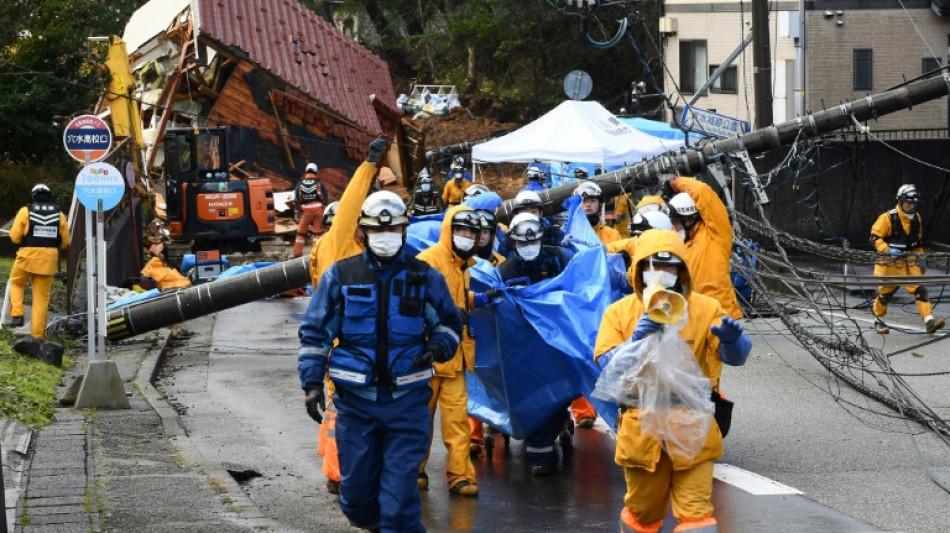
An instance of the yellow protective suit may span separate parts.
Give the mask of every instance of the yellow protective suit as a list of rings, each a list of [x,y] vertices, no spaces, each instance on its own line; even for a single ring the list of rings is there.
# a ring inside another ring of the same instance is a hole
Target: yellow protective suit
[[[615,205],[614,213],[616,218],[616,224],[615,228],[620,235],[620,238],[628,238],[631,236],[629,230],[629,224],[635,211],[633,204],[633,193],[626,193],[617,196],[614,201]]]
[[[457,179],[453,178],[453,179],[448,180],[443,189],[442,197],[446,208],[461,204],[464,194],[464,192],[472,183],[463,178]]]
[[[10,286],[11,317],[21,317],[25,315],[24,299],[26,282],[32,283],[32,297],[31,336],[45,340],[45,334],[51,289],[58,262],[59,252],[57,248],[49,247],[21,247],[18,251],[9,277]],[[19,210],[9,232],[12,243],[19,244],[30,231],[29,207],[24,207]],[[60,248],[67,248],[70,242],[68,224],[65,216],[60,212],[58,230]]]
[[[606,245],[610,243],[621,239],[621,236],[618,230],[601,223],[593,226],[593,229],[602,243],[602,244]]]
[[[696,222],[686,243],[686,261],[689,267],[693,283],[693,290],[717,299],[725,310],[732,318],[739,319],[743,317],[730,276],[730,264],[733,241],[733,233],[727,209],[713,189],[701,181],[691,178],[680,177],[670,180],[673,190],[689,194],[696,204],[701,220]]]
[[[919,276],[923,274],[915,256],[907,256],[902,258],[881,258],[874,267],[874,276]],[[874,247],[878,252],[887,253],[890,246],[887,241],[894,234],[890,212],[884,212],[877,218],[871,229],[871,236]],[[887,312],[888,303],[898,287],[894,286],[880,286],[872,308],[873,314],[878,317],[883,317]],[[907,292],[915,296],[915,304],[920,315],[925,321],[932,316],[932,308],[925,290],[918,293],[919,286],[904,286]],[[903,229],[901,234],[905,236],[910,234],[912,227],[912,218],[903,212],[899,204],[895,209]],[[917,235],[912,236],[914,241],[921,242],[923,235],[923,222],[918,212],[913,215],[917,220]],[[896,245],[906,252],[923,252],[922,244],[905,250],[905,240]]]
[[[464,370],[474,370],[475,346],[466,325],[460,345],[454,357],[447,362],[435,364],[435,375],[429,383],[433,393],[429,406],[434,421],[436,405],[440,408],[442,437],[447,450],[446,469],[447,481],[450,488],[463,480],[476,485],[475,471],[469,454],[471,428],[468,423],[467,406],[467,392]],[[469,290],[470,280],[470,268],[476,263],[474,258],[462,259],[453,251],[452,219],[459,211],[472,210],[466,205],[451,207],[446,213],[442,222],[439,242],[418,254],[418,258],[442,273],[457,307],[471,310],[473,306],[473,296]],[[424,472],[428,456],[419,467]]]
[[[722,438],[718,427],[713,423],[703,448],[695,458],[685,462],[680,458],[671,458],[656,440],[642,435],[638,408],[628,408],[619,416],[615,462],[624,468],[627,490],[622,521],[633,531],[658,532],[671,501],[674,515],[684,528],[702,521],[713,523],[711,498],[713,462],[722,455]],[[641,299],[643,290],[640,261],[660,251],[668,251],[685,260],[686,248],[675,232],[664,230],[649,230],[640,236],[627,277],[636,292],[612,304],[605,311],[595,345],[595,359],[631,338],[645,307]],[[722,366],[719,356],[719,340],[709,329],[714,325],[719,325],[726,313],[715,299],[690,290],[692,277],[688,271],[682,271],[681,278],[687,294],[687,323],[678,335],[691,346],[702,371],[711,381],[714,389],[718,389]]]
[[[315,291],[323,273],[336,262],[363,252],[363,243],[355,239],[361,208],[377,170],[375,163],[364,162],[359,166],[342,194],[331,227],[312,247],[310,255],[310,273],[312,284]]]

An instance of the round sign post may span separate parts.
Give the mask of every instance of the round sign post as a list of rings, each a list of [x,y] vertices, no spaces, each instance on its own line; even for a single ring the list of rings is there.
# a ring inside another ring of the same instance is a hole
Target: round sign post
[[[95,115],[82,115],[71,120],[67,126],[63,138],[64,146],[71,157],[80,162],[86,163],[101,160],[108,154],[112,144],[112,132],[107,123]]]

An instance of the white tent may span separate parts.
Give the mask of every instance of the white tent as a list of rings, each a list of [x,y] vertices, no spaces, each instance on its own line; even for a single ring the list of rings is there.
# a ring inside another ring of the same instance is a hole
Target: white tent
[[[637,164],[644,157],[649,157],[670,150],[677,150],[684,145],[682,141],[658,138],[634,129],[620,120],[597,102],[589,101],[565,101],[538,119],[511,133],[473,147],[472,158],[474,162],[514,162],[549,161],[597,163],[608,166]]]

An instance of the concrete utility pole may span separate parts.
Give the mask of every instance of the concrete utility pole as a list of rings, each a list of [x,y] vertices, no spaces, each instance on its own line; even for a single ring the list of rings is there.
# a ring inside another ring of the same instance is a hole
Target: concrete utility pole
[[[768,0],[752,0],[752,17],[754,82],[755,116],[755,129],[771,126],[773,122],[771,85],[772,81],[771,56],[770,49]]]

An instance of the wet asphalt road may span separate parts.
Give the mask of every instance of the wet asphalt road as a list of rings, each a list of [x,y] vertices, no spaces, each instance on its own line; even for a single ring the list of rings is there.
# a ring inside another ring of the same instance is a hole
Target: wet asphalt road
[[[930,482],[912,445],[917,444],[937,471],[947,471],[950,462],[944,449],[920,435],[913,443],[907,435],[878,429],[843,410],[840,402],[820,389],[826,373],[815,362],[776,331],[774,322],[759,319],[747,325],[756,347],[746,367],[725,370],[722,387],[738,406],[723,462],[772,478],[804,493],[763,495],[741,480],[715,483],[714,501],[721,532],[786,532],[945,531],[950,509],[950,497]],[[192,441],[208,459],[247,465],[263,475],[242,485],[255,504],[288,531],[350,531],[334,497],[326,493],[315,449],[318,428],[305,413],[296,373],[296,330],[308,299],[274,299],[250,304],[189,322],[186,327],[193,335],[178,346],[159,385],[180,411]],[[613,463],[613,441],[601,422],[592,430],[578,430],[557,476],[533,479],[528,473],[518,440],[507,454],[499,436],[491,461],[484,454],[475,460],[481,494],[476,500],[449,496],[438,474],[444,466],[444,449],[437,441],[429,464],[430,490],[423,492],[424,521],[429,531],[615,531],[624,491],[622,471]],[[922,339],[892,335],[888,342],[909,344]],[[921,350],[935,362],[942,343]]]

